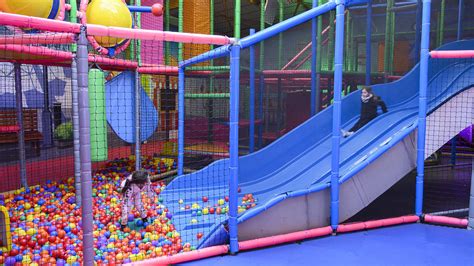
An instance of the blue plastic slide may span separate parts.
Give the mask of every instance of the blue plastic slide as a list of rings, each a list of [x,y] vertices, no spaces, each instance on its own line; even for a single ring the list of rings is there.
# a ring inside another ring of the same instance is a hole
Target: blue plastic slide
[[[131,143],[135,143],[135,73],[128,71],[126,71],[113,78],[105,84],[106,102],[106,110],[107,122],[119,138],[126,142]],[[152,101],[140,85],[140,97],[141,101],[140,118],[140,141],[144,141],[151,137],[155,131],[158,125],[158,113]]]
[[[251,193],[258,201],[257,206],[239,214],[239,240],[251,239],[329,225],[330,201],[332,111],[332,105],[263,149],[239,159],[239,185],[241,189],[239,203],[244,195]],[[416,167],[416,139],[419,81],[419,67],[416,66],[400,80],[392,83],[373,86],[374,92],[386,102],[389,112],[379,116],[350,137],[342,140],[340,164],[340,222],[346,220],[364,208],[409,172]],[[473,122],[471,109],[473,104],[474,90],[470,90],[474,85],[474,60],[451,59],[447,60],[431,59],[430,64],[428,99],[427,157],[455,135]],[[208,196],[211,203],[228,194],[229,174],[229,160],[220,160],[197,172],[176,178],[162,193],[165,205],[171,210],[180,209],[177,199],[183,199],[184,205],[199,202],[202,196]],[[228,240],[226,227],[227,215],[214,215],[192,216],[193,210],[181,210],[173,215],[173,223],[183,238],[183,243],[188,242],[197,247],[202,247],[223,243]],[[346,130],[358,120],[360,113],[360,90],[342,98],[342,125]],[[445,45],[439,50],[465,50],[474,49],[474,41],[461,41]],[[467,115],[466,121],[459,119],[445,119],[451,115],[453,107],[462,105],[467,112],[456,114],[456,118]],[[443,134],[436,132],[440,122],[445,124]],[[199,232],[204,234],[199,240],[194,236]]]

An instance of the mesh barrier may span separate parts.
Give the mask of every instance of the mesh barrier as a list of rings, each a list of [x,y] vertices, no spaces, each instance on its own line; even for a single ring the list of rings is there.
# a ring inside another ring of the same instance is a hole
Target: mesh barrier
[[[190,243],[192,248],[200,248],[228,242],[227,224],[229,209],[229,101],[230,94],[229,85],[229,57],[222,57],[186,67],[184,83],[184,112],[183,167],[184,176],[180,177],[172,182],[165,193],[168,204],[175,212],[175,225],[178,229],[183,240]]]
[[[205,232],[203,226],[226,220],[225,188],[201,196],[191,190],[192,202],[184,202],[163,192],[177,173],[178,103],[178,62],[179,46],[177,42],[158,41],[166,38],[165,33],[156,33],[153,40],[127,40],[121,36],[99,37],[92,33],[88,35],[88,100],[78,91],[78,73],[76,69],[75,57],[78,28],[64,28],[65,33],[3,27],[0,45],[0,119],[1,149],[0,172],[1,188],[0,205],[5,206],[11,218],[0,217],[2,247],[12,241],[6,252],[1,254],[2,262],[10,263],[19,260],[18,254],[22,256],[22,263],[82,263],[84,258],[81,210],[80,173],[77,168],[81,165],[80,146],[74,144],[79,132],[77,102],[86,100],[89,106],[90,151],[92,164],[92,194],[93,246],[86,247],[93,250],[94,260],[98,263],[126,263],[196,249]],[[195,94],[213,92],[228,96],[228,74],[210,78],[209,71],[190,75],[188,102],[190,106],[187,118],[190,122],[194,113],[196,121],[189,123],[189,147],[185,163],[186,169],[199,169],[213,161],[228,156],[227,146],[228,130],[224,130],[228,106],[226,97],[218,97],[213,104]],[[147,171],[152,182],[144,195],[131,185],[130,193],[121,193],[122,182],[134,172],[137,167]],[[209,128],[215,126],[217,134],[208,138],[208,131],[201,131],[201,123],[210,113]],[[202,52],[202,45],[189,45],[182,57],[189,58]],[[216,141],[220,150],[214,151],[217,155],[201,154],[199,150],[206,148],[210,141]],[[145,15],[141,20],[147,29],[156,29],[155,22]],[[219,171],[208,177],[210,182],[215,182],[227,167],[223,166]],[[203,184],[190,182],[186,188],[196,188]],[[6,236],[7,223],[11,229],[11,237]],[[197,200],[202,207],[196,208]],[[192,146],[197,144],[198,152]]]
[[[473,59],[431,59],[429,79],[430,84],[427,97],[430,114],[427,119],[426,154],[431,155],[426,168],[424,189],[425,193],[424,210],[428,213],[433,213],[438,215],[459,217],[466,218],[468,213],[472,166],[470,152],[472,140],[472,116],[472,104],[474,99],[470,89],[474,86],[473,77]]]

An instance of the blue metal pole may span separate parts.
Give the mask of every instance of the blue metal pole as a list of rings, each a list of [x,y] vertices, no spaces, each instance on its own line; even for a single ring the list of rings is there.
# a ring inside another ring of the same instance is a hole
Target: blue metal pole
[[[342,89],[343,67],[344,39],[344,24],[345,0],[336,0],[336,24],[334,70],[334,92],[333,115],[332,149],[332,158],[331,189],[331,225],[334,231],[337,229],[339,220],[339,164],[340,159],[341,117],[341,99]]]
[[[90,115],[88,89],[88,42],[86,36],[86,30],[85,26],[82,26],[77,45],[77,66],[78,88],[78,97],[79,117],[80,135],[81,177],[82,199],[82,218],[83,240],[83,264],[88,266],[90,265],[94,265],[94,259],[95,253],[94,249],[93,226],[93,212],[91,160],[90,131]]]
[[[185,78],[184,71],[185,71],[184,67],[180,67],[178,73],[178,175],[183,175],[184,171],[184,122],[185,108],[184,103],[185,95]]]
[[[470,196],[469,206],[468,217],[468,229],[473,230],[474,228],[474,158],[472,158],[471,165],[471,177]]]
[[[416,58],[417,62],[420,55],[421,37],[421,31],[422,15],[422,11],[423,9],[422,4],[422,0],[418,0],[418,4],[416,12],[416,26],[415,33],[416,31],[415,40],[415,53],[414,57]]]
[[[329,2],[318,7],[305,12],[274,25],[264,30],[260,31],[253,35],[242,38],[239,42],[242,50],[250,46],[267,39],[277,35],[287,30],[310,20],[331,10],[335,8],[335,1],[329,1]]]
[[[312,21],[312,36],[311,40],[312,44],[311,46],[312,50],[311,67],[311,93],[310,98],[311,96],[311,112],[311,116],[314,116],[319,108],[316,107],[318,101],[319,103],[319,94],[317,91],[317,34],[318,36],[317,31],[318,27],[317,22],[317,18],[313,18]],[[318,1],[320,0],[313,0],[312,7],[314,8],[318,7]]]
[[[421,39],[420,73],[420,81],[418,125],[417,162],[416,194],[416,208],[415,212],[417,216],[422,216],[423,196],[424,162],[426,127],[427,94],[428,80],[429,47],[430,39],[430,22],[431,0],[423,0],[422,32]]]
[[[145,13],[151,13],[152,11],[152,7],[148,6],[128,6],[128,8],[130,12]]]
[[[42,84],[44,96],[44,104],[42,114],[43,141],[43,146],[46,147],[51,147],[53,143],[52,117],[50,105],[49,84],[48,70],[48,66],[43,66],[43,75]]]
[[[258,113],[259,111],[259,119],[262,121],[259,125],[258,130],[258,147],[261,148],[263,144],[263,125],[264,113],[263,108],[264,100],[265,80],[264,74],[260,74],[259,83],[259,108]],[[259,70],[263,72],[263,69]]]
[[[371,84],[371,60],[372,56],[371,51],[371,42],[372,22],[372,0],[368,0],[367,4],[367,8],[366,33],[366,71],[365,84],[368,86],[372,85]]]
[[[140,97],[140,79],[138,71],[135,71],[134,87],[135,95],[135,149],[135,170],[137,171],[141,169],[141,156],[140,152],[141,148],[140,135],[141,135],[140,130],[140,106],[141,102]]]
[[[249,100],[249,123],[250,121],[249,130],[249,153],[250,153],[254,152],[254,148],[255,122],[255,50],[254,46],[249,47],[250,57],[250,78],[249,76],[250,82],[250,93]],[[255,33],[255,29],[250,29],[250,35],[256,34]]]
[[[16,112],[17,122],[19,127],[18,136],[19,163],[20,171],[20,179],[22,187],[26,189],[28,187],[27,183],[26,162],[25,143],[25,139],[23,121],[23,102],[22,81],[21,66],[19,63],[15,63],[14,66],[15,88]]]
[[[464,6],[463,2],[464,2],[463,0],[459,0],[458,5],[458,16],[457,33],[457,40],[461,40],[462,38],[462,32],[463,28],[462,24],[463,16],[463,6]]]
[[[238,171],[239,167],[238,163],[239,157],[238,151],[239,129],[238,120],[239,122],[239,97],[240,67],[240,54],[241,46],[235,45],[231,48],[230,93],[230,134],[229,138],[230,144],[229,151],[230,149],[230,173],[229,196],[229,220],[230,242],[230,251],[233,255],[238,252],[238,229],[237,225],[238,205]]]
[[[80,130],[79,119],[78,92],[79,94],[78,87],[77,62],[75,56],[72,60],[71,70],[72,69],[71,87],[72,95],[72,119],[73,123],[74,153],[74,162],[75,184],[76,204],[80,207],[82,202],[81,181],[81,174],[80,143]]]
[[[456,163],[456,150],[457,140],[457,136],[454,136],[451,141],[451,164],[453,167]]]

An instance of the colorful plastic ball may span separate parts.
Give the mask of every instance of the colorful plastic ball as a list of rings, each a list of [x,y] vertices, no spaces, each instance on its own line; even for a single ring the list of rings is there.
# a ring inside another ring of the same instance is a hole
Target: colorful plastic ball
[[[88,5],[86,13],[88,23],[114,27],[131,28],[132,26],[132,17],[127,5],[120,0],[94,0]],[[101,37],[97,36],[95,38],[99,44],[105,47],[113,47],[123,42],[124,39],[109,37]]]
[[[32,16],[42,18],[56,19],[59,14],[60,9],[62,8],[60,0],[37,0],[33,1],[29,0],[2,0],[0,3],[0,10],[3,12],[28,16]]]
[[[219,199],[218,202],[219,205],[224,205],[225,203],[224,199]]]
[[[202,198],[203,203],[204,202],[208,202],[208,197],[204,196]]]
[[[17,260],[16,261],[15,257],[7,257],[5,261],[5,265],[8,266],[14,266],[16,264]]]
[[[157,3],[157,4],[152,5],[152,13],[153,15],[158,17],[163,15],[163,7],[162,5]]]

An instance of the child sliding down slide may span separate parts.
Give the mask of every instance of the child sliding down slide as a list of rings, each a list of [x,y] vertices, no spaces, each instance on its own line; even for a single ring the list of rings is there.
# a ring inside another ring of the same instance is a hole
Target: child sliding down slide
[[[349,131],[341,130],[343,137],[347,137],[351,135],[359,129],[361,128],[372,120],[377,117],[377,109],[379,105],[382,109],[383,113],[385,113],[388,111],[386,105],[379,96],[374,94],[371,87],[363,87],[361,95],[361,113],[360,118],[357,122]]]

